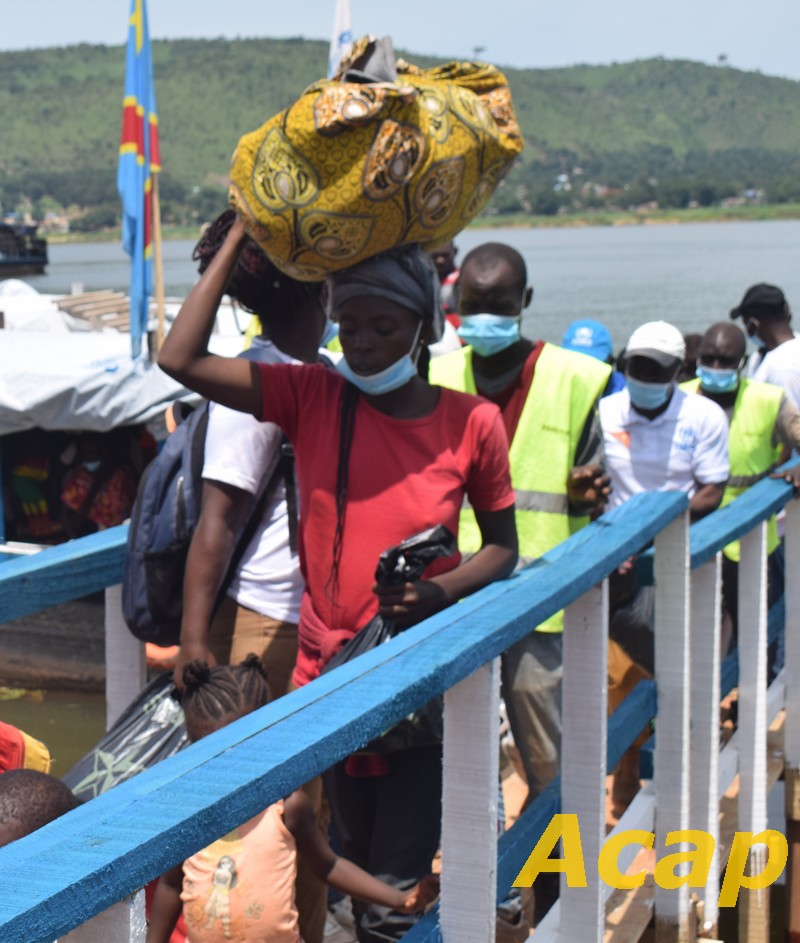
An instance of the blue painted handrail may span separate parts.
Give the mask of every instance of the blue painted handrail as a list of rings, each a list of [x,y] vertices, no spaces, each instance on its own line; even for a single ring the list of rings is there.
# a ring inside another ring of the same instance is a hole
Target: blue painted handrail
[[[4,563],[0,569],[0,623],[23,617],[61,603],[82,597],[120,583],[128,528],[126,523],[90,536],[74,540]]]
[[[566,544],[510,580],[489,587],[312,683],[219,731],[12,846],[0,850],[0,866],[7,878],[0,898],[0,939],[50,940],[127,895],[364,744],[413,709],[462,680],[518,640],[543,619],[579,597],[686,509],[686,497],[680,494],[643,495],[572,537]]]
[[[687,509],[685,494],[643,494],[592,524],[510,580],[489,587],[326,676],[218,732],[0,852],[0,866],[5,876],[5,893],[0,896],[0,940],[49,941],[111,905],[364,744],[412,710],[460,681],[523,637],[531,627],[578,598]],[[0,619],[10,618],[120,581],[125,528],[107,532],[0,567]],[[555,784],[527,811],[501,841],[499,873],[504,883],[523,862],[558,802]],[[763,481],[748,513],[761,521],[790,497],[791,487],[780,481]],[[641,684],[614,722],[621,726],[640,725],[655,708],[652,691]],[[722,545],[743,532],[734,512],[726,510],[730,528],[712,538]],[[435,940],[429,917],[407,939]],[[65,586],[47,587],[50,564],[62,582],[72,580],[72,595]],[[631,730],[609,745],[610,759],[622,750]],[[21,583],[28,598],[16,598]]]

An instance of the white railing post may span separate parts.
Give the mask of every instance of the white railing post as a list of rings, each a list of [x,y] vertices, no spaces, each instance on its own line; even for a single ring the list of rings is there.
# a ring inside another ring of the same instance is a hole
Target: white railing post
[[[495,659],[444,693],[444,713],[442,871],[440,923],[443,943],[494,943],[496,919],[497,849],[497,805],[499,781],[499,659]]]
[[[564,613],[562,711],[563,718],[561,812],[578,815],[588,888],[567,888],[565,874],[561,874],[559,939],[584,943],[602,943],[605,929],[604,895],[597,868],[598,857],[605,838],[605,799],[607,744],[607,694],[608,582],[604,580],[566,609]]]
[[[658,702],[654,780],[656,792],[656,859],[661,860],[665,854],[688,850],[685,846],[672,845],[665,853],[666,833],[689,828],[690,693],[689,678],[689,627],[690,593],[689,522],[688,511],[658,534],[655,540],[655,672]],[[686,943],[693,938],[688,888],[685,884],[674,891],[656,886],[656,943]]]
[[[59,939],[58,943],[113,943],[145,943],[147,932],[145,909],[144,891],[140,891],[113,905]]]
[[[739,654],[738,731],[740,738],[739,771],[738,830],[758,833],[767,827],[767,617],[767,524],[763,522],[742,537],[738,579],[738,650]],[[739,936],[750,943],[766,943],[769,937],[769,889],[741,890],[739,898]],[[752,847],[748,861],[747,874],[760,873],[766,863],[767,847],[763,845]],[[797,577],[790,572],[786,572],[789,581]]]
[[[690,764],[691,768],[690,827],[708,832],[714,838],[715,850],[705,889],[700,894],[704,900],[703,933],[715,937],[718,918],[719,872],[719,798],[718,793],[719,771],[719,711],[721,655],[721,554],[717,553],[714,559],[693,572],[691,585],[690,666],[690,727],[692,734]]]
[[[787,939],[800,939],[800,579],[796,578],[800,570],[800,501],[792,500],[787,504],[784,524],[785,534],[785,571],[786,575],[784,595],[785,607],[785,718],[784,737],[786,836],[789,844],[789,855],[786,879],[787,904],[786,908],[787,924],[785,930]]]
[[[146,681],[146,667],[143,644],[130,633],[123,618],[121,601],[122,591],[121,585],[114,585],[105,589],[105,655],[106,677],[106,729],[110,729],[127,706],[141,691]]]

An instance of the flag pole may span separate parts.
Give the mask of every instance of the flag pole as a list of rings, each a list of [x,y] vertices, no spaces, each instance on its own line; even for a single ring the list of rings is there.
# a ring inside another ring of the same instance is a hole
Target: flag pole
[[[351,0],[336,0],[334,23],[329,55],[328,78],[333,78],[342,59],[350,52],[353,42],[351,6]]]
[[[159,173],[155,171],[152,175],[153,244],[154,262],[154,276],[156,295],[157,321],[156,340],[156,354],[160,351],[164,339],[165,325],[164,284],[163,272],[162,237],[159,186]]]

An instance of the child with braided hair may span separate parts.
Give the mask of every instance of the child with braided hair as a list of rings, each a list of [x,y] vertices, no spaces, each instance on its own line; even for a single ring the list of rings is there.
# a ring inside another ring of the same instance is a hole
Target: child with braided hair
[[[161,877],[154,899],[147,943],[166,943],[182,908],[191,943],[301,943],[294,897],[295,876],[298,853],[304,856],[321,879],[344,893],[410,914],[422,910],[438,894],[438,879],[430,874],[407,892],[391,887],[335,854],[317,826],[310,801],[303,791],[298,789]],[[188,736],[193,742],[266,704],[270,697],[262,662],[253,654],[236,666],[211,666],[197,659],[184,666],[182,698]]]

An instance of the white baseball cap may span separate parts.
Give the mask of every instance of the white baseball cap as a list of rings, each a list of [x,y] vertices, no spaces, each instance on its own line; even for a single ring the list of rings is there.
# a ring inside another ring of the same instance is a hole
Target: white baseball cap
[[[654,360],[664,367],[671,366],[676,360],[680,361],[684,359],[686,350],[684,338],[680,331],[672,325],[661,320],[648,322],[635,329],[626,345],[625,357],[640,356],[647,357]]]

